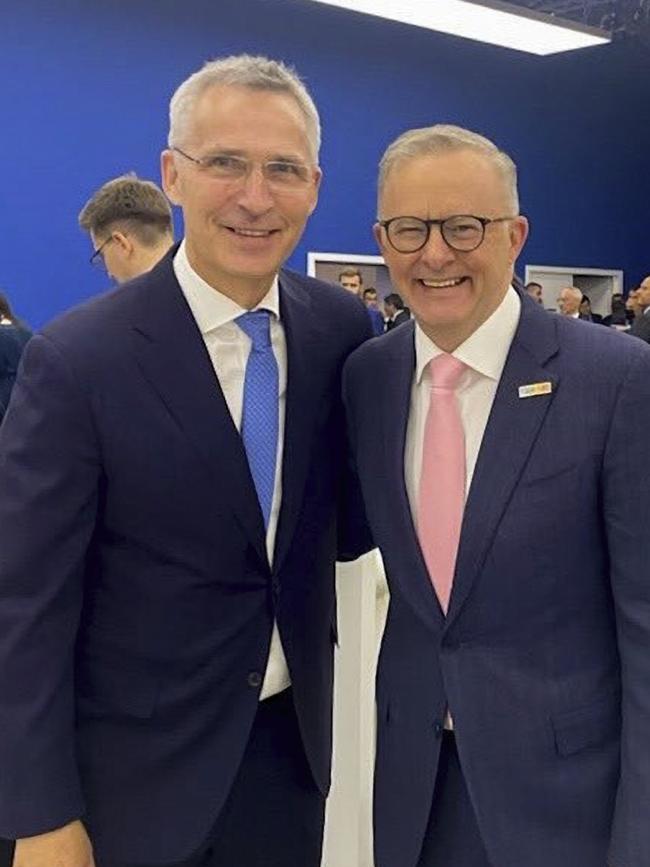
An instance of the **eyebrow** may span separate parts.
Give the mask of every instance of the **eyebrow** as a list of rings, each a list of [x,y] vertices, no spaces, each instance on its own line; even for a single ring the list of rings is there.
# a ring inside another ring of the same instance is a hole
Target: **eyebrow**
[[[228,156],[236,156],[249,158],[248,152],[240,148],[230,148],[215,145],[206,150],[206,155],[222,154]],[[296,154],[281,153],[269,154],[263,157],[263,161],[276,161],[305,164],[309,161]]]

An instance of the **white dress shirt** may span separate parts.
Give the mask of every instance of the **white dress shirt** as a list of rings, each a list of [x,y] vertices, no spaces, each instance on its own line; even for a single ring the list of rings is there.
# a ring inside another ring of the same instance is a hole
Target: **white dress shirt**
[[[456,391],[465,438],[466,464],[466,478],[465,501],[469,491],[483,437],[497,388],[520,317],[521,302],[515,290],[510,286],[500,305],[488,319],[451,354],[469,368],[461,376]],[[418,530],[418,503],[425,424],[430,402],[430,379],[429,362],[442,352],[416,323],[415,330],[415,365],[405,446],[404,465],[406,487],[414,526]],[[445,721],[445,728],[453,730],[453,723],[448,711]]]
[[[238,431],[241,432],[245,370],[252,342],[234,320],[247,311],[234,301],[211,286],[196,273],[188,261],[184,240],[174,258],[173,267],[181,288],[203,338],[232,419]],[[269,564],[273,563],[275,542],[282,497],[282,466],[285,420],[287,373],[287,357],[286,338],[280,319],[279,288],[277,276],[267,294],[255,308],[271,311],[270,332],[272,348],[278,365],[279,381],[279,416],[278,445],[272,505],[266,537],[266,547]],[[260,700],[280,692],[290,686],[290,676],[277,625],[275,621]]]

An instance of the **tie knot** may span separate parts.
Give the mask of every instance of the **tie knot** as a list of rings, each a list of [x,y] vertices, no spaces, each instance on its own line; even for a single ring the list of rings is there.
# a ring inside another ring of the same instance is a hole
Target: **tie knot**
[[[253,351],[262,351],[266,349],[270,346],[270,312],[266,310],[254,310],[241,315],[235,319],[236,324],[244,331],[251,340]]]
[[[446,353],[442,353],[433,359],[429,364],[432,388],[447,390],[455,390],[461,376],[466,369],[466,365],[456,358]]]

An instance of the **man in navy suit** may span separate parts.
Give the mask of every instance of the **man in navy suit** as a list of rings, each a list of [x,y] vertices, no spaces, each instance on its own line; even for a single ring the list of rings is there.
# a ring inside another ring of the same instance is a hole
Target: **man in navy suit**
[[[368,318],[360,301],[329,285],[281,270],[317,202],[319,122],[314,104],[295,73],[276,62],[244,55],[210,63],[182,84],[171,101],[169,147],[161,156],[165,192],[183,211],[186,237],[152,271],[72,311],[46,328],[28,347],[0,442],[0,697],[0,836],[18,838],[15,867],[178,867],[318,867],[330,768],[332,651],[336,638],[334,560],[356,557],[370,546],[352,489],[346,485],[346,451],[340,381],[344,360],[369,334]]]
[[[633,323],[630,330],[630,334],[650,343],[650,276],[647,276],[641,283],[636,292],[636,299],[639,309],[639,313]]]
[[[510,286],[514,264],[527,236],[527,222],[519,213],[515,165],[487,139],[456,127],[441,126],[407,132],[389,147],[380,166],[377,238],[395,284],[416,320],[355,351],[344,371],[344,399],[370,525],[385,562],[391,597],[377,676],[378,727],[375,790],[376,867],[638,867],[650,864],[650,589],[650,475],[642,460],[650,427],[650,350],[641,342],[590,324],[551,314]],[[370,385],[379,378],[384,385],[380,397]]]

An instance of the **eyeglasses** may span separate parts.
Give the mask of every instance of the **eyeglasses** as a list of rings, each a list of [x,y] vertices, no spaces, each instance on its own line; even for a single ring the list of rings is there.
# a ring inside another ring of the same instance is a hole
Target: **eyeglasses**
[[[170,148],[198,166],[211,178],[227,182],[241,182],[249,176],[255,165],[259,165],[264,179],[270,188],[279,192],[298,192],[304,189],[309,183],[312,177],[312,169],[306,164],[289,160],[269,160],[259,163],[240,156],[227,153],[217,153],[202,157],[194,157],[177,147]]]
[[[491,224],[512,220],[514,217],[487,218],[470,215],[454,215],[447,218],[426,220],[415,217],[402,216],[380,221],[379,225],[384,228],[389,242],[396,251],[404,253],[412,253],[421,250],[428,242],[432,226],[439,226],[442,237],[448,247],[456,251],[469,252],[478,248],[484,240],[486,227]]]
[[[91,265],[105,270],[106,266],[105,264],[103,251],[110,242],[114,240],[113,234],[100,245],[100,247],[96,250],[95,250],[89,260]]]

